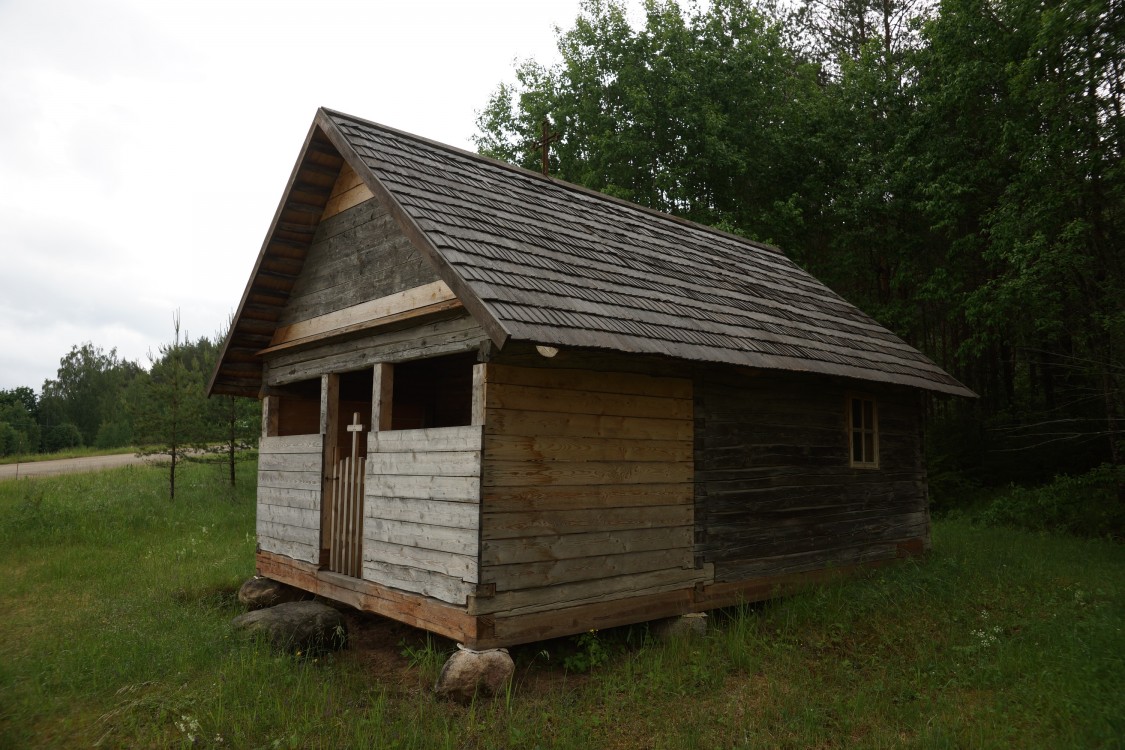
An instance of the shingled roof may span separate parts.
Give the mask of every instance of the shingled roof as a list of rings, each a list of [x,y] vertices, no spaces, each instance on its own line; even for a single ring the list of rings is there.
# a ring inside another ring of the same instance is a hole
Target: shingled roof
[[[935,364],[790,261],[779,250],[461,150],[337,112],[320,109],[260,255],[211,385],[214,392],[255,394],[262,375],[254,354],[266,346],[296,274],[339,166],[345,160],[393,216],[499,348],[513,340],[560,347],[592,348],[763,368],[820,373],[910,386],[957,395],[974,395]]]

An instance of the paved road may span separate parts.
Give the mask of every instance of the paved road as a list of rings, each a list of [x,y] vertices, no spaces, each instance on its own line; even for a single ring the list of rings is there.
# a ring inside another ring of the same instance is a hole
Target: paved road
[[[160,458],[155,456],[140,459],[133,454],[118,454],[114,455],[85,457],[15,464],[0,465],[0,480],[29,476],[41,476],[95,471],[148,462]]]

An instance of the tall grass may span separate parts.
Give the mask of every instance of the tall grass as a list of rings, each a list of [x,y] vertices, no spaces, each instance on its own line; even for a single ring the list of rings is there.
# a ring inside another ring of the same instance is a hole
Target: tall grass
[[[443,703],[425,689],[446,642],[415,637],[389,669],[374,673],[358,648],[310,661],[281,656],[231,634],[228,621],[239,611],[233,593],[253,566],[253,487],[248,481],[231,492],[215,466],[187,466],[176,502],[167,501],[163,471],[149,467],[0,483],[0,608],[5,617],[0,648],[0,747],[491,748],[582,748],[1121,747],[1125,731],[1125,556],[1118,544],[943,522],[936,525],[931,556],[777,601],[713,614],[707,637],[657,644],[642,625],[588,636],[514,648],[518,672],[510,695],[467,707]],[[583,675],[572,669],[592,647],[607,657]]]

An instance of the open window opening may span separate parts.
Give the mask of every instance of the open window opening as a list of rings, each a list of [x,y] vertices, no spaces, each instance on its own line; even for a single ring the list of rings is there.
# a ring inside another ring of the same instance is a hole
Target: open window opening
[[[870,397],[853,395],[848,397],[848,413],[850,456],[850,466],[861,468],[878,468],[879,463],[878,446],[878,418],[876,399]]]
[[[473,368],[477,360],[474,353],[438,357],[398,364],[394,366],[391,430],[402,430],[470,425],[472,421],[473,381]]]
[[[321,386],[319,377],[286,385],[282,387],[271,389],[271,396],[276,397],[274,402],[277,412],[275,434],[279,436],[318,434],[320,430],[320,396]]]

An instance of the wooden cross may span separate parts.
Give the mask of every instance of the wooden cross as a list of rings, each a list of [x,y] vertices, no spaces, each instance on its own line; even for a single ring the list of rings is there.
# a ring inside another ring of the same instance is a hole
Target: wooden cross
[[[548,120],[544,118],[541,124],[541,138],[529,144],[528,149],[530,151],[541,150],[541,169],[544,176],[548,175],[549,169],[549,148],[550,144],[555,143],[561,140],[561,135],[557,132],[551,132]]]
[[[354,462],[357,457],[358,449],[358,440],[359,434],[364,429],[364,425],[360,423],[360,416],[359,412],[353,412],[353,422],[346,427],[347,431],[352,433],[352,438],[351,457]]]

